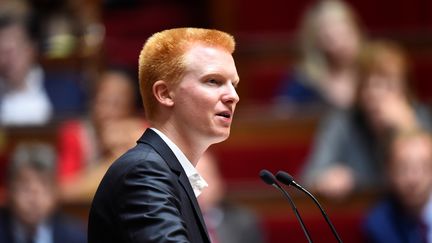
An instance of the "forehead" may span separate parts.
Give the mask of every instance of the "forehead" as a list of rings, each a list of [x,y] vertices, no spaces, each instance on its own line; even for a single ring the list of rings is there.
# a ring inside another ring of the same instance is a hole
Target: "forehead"
[[[25,32],[25,28],[18,24],[11,24],[13,25],[6,26],[0,29],[0,37],[4,38],[8,38],[22,40],[28,40],[28,36]]]
[[[22,166],[24,167],[18,169],[12,179],[12,182],[16,182],[28,184],[32,184],[32,183],[45,181],[50,179],[50,174],[46,171],[40,171],[37,169],[30,166]]]
[[[432,142],[426,137],[422,137],[418,137],[406,138],[402,138],[396,141],[393,146],[393,150],[395,155],[394,161],[398,163],[415,163],[412,161],[424,161],[422,162],[428,161],[429,164],[432,164]]]
[[[119,73],[107,73],[101,77],[99,84],[97,88],[98,91],[105,90],[112,90],[115,92],[133,91],[132,81],[128,80],[129,79],[125,76]]]
[[[235,65],[234,59],[230,53],[221,48],[207,46],[199,44],[195,44],[186,51],[184,58],[186,66],[186,72],[193,72],[196,74],[201,76],[209,74],[216,74],[225,76],[230,79],[237,80],[239,79]]]

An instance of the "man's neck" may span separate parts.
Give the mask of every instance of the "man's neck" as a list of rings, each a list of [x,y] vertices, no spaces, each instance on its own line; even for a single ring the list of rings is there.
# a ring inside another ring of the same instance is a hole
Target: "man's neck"
[[[8,80],[8,88],[7,86],[8,91],[13,92],[17,92],[24,91],[29,88],[29,82],[36,79],[43,79],[43,76],[42,76],[40,67],[36,66],[32,66],[32,67],[22,74],[14,77],[14,79]]]
[[[181,130],[175,128],[175,127],[167,125],[163,126],[154,124],[152,124],[152,128],[153,127],[160,131],[168,137],[172,142],[176,144],[178,148],[182,151],[187,158],[193,165],[195,167],[202,155],[207,149],[209,145],[201,140],[192,138],[189,134],[182,133]]]

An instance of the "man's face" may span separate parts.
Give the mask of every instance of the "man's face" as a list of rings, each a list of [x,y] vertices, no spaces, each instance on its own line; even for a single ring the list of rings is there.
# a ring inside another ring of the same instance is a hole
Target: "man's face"
[[[404,101],[406,97],[404,95],[403,78],[402,67],[400,63],[390,58],[385,58],[380,62],[387,63],[383,67],[370,71],[363,80],[364,84],[360,92],[360,99],[361,105],[371,123],[379,127],[384,127],[389,125],[385,118],[383,109],[386,109],[388,105],[393,105],[393,103],[389,103],[390,99],[394,99]]]
[[[393,158],[390,164],[390,179],[394,190],[404,205],[410,208],[421,208],[427,201],[429,199],[432,188],[432,145],[430,141],[424,137],[414,137],[396,141],[393,147]]]
[[[27,37],[23,28],[18,25],[14,25],[0,30],[0,77],[8,81],[10,86],[15,87],[20,87],[24,81],[24,79],[28,72],[31,68],[35,60],[35,49],[32,44],[28,37]]]
[[[101,79],[100,84],[97,88],[92,108],[93,108],[93,116],[94,120],[98,123],[126,118],[130,116],[133,112],[134,100],[134,94],[132,88],[128,83],[129,81],[123,76],[119,74],[114,73],[110,73],[104,75]]]
[[[229,136],[231,124],[235,107],[240,98],[235,89],[239,81],[239,79],[233,58],[231,54],[221,49],[200,45],[193,45],[185,54],[186,69],[183,77],[175,87],[170,92],[174,100],[173,113],[178,130],[182,130],[182,134],[187,134],[193,139],[206,139],[213,143],[221,142]]]
[[[56,199],[52,182],[43,175],[31,168],[22,168],[11,182],[9,190],[10,199],[12,211],[21,223],[31,227],[36,225],[47,218],[51,213],[54,208]]]

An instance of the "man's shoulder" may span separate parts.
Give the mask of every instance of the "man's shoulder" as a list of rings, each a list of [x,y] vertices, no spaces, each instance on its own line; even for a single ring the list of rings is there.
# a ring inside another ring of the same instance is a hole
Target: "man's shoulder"
[[[4,208],[1,208],[0,211],[0,243],[5,242],[11,242],[12,239],[11,222],[10,214],[8,210]]]
[[[377,228],[383,227],[389,224],[394,218],[397,210],[395,207],[394,202],[390,199],[386,198],[378,202],[369,212],[366,216],[364,223],[365,228]]]
[[[147,144],[143,144],[139,143],[133,148],[128,151],[121,156],[112,164],[107,172],[107,176],[123,176],[138,168],[146,169],[145,168],[151,169],[155,167],[160,168],[167,167],[167,165],[162,157],[154,148]]]
[[[86,242],[86,237],[84,223],[77,219],[64,214],[58,213],[54,215],[52,223],[53,223],[54,235],[54,242],[71,243]]]
[[[174,161],[177,160],[174,154],[166,144],[155,132],[150,129],[147,129],[143,136],[138,141],[137,145],[122,155],[112,164],[107,173],[108,175],[112,174],[115,175],[123,175],[128,173],[137,168],[140,169],[148,169],[167,170],[171,169],[178,170],[177,165]]]
[[[3,207],[1,207],[0,210],[0,226],[3,227],[10,221],[10,213],[8,209]]]
[[[127,187],[133,185],[142,180],[151,180],[154,173],[162,173],[170,178],[173,174],[167,164],[154,148],[146,144],[138,143],[135,147],[131,149],[118,158],[110,167],[102,179],[94,197],[92,204],[102,205],[105,205],[97,210],[101,210],[111,204],[110,202],[115,202],[123,194],[128,191]]]

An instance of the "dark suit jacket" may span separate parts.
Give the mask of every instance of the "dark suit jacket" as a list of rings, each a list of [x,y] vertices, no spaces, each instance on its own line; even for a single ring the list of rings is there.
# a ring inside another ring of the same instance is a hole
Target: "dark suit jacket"
[[[86,243],[87,241],[85,235],[84,225],[82,225],[77,221],[60,214],[56,214],[51,218],[50,222],[53,232],[53,243]],[[10,213],[6,210],[0,210],[0,243],[15,243],[13,236],[12,222],[12,218]]]
[[[396,243],[422,243],[421,227],[418,221],[413,216],[407,215],[402,206],[400,206],[394,198],[391,197],[385,200],[384,200],[377,204],[366,217],[363,227],[367,241],[371,243],[385,243],[389,242]]]
[[[113,163],[102,180],[93,200],[89,216],[88,239],[90,243],[101,243],[120,242],[124,243],[135,242],[191,242],[195,243],[210,242],[207,233],[205,225],[194,193],[186,175],[179,162],[166,143],[151,129],[147,129],[134,148],[130,150]]]

